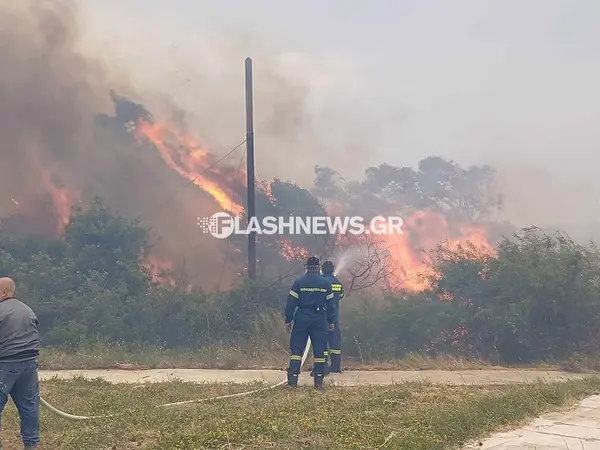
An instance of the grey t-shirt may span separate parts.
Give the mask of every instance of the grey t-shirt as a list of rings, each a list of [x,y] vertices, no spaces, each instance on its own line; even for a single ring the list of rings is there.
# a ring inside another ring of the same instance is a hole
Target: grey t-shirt
[[[15,298],[10,298],[0,302],[0,360],[21,359],[26,359],[38,356],[40,346],[39,343],[38,320],[34,312],[26,305]]]

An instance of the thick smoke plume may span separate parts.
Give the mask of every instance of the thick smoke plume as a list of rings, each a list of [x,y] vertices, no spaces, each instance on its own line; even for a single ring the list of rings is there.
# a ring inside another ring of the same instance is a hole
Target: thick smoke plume
[[[165,161],[164,154],[149,142],[126,130],[135,117],[127,117],[127,103],[108,94],[113,90],[146,105],[159,116],[157,122],[167,118],[181,131],[199,135],[215,147],[202,149],[221,156],[244,138],[243,103],[243,50],[238,41],[208,43],[205,52],[195,56],[193,69],[181,59],[181,73],[194,81],[186,84],[172,77],[150,85],[139,81],[145,77],[136,66],[144,56],[134,55],[120,66],[106,57],[100,62],[88,56],[91,52],[99,57],[104,53],[98,49],[83,53],[77,10],[73,2],[60,0],[1,2],[0,5],[0,151],[2,156],[0,214],[4,228],[11,232],[57,234],[63,229],[72,205],[100,195],[111,209],[129,217],[140,217],[145,225],[151,226],[156,260],[177,273],[185,272],[192,282],[212,288],[217,280],[227,284],[237,272],[225,243],[200,233],[196,218],[209,216],[222,209],[208,193],[194,186]],[[308,113],[311,95],[320,82],[314,82],[315,74],[302,61],[294,62],[284,55],[265,49],[256,56],[255,74],[256,128],[261,151],[257,159],[259,177],[294,176],[295,180],[312,177],[313,161],[307,154],[323,153],[317,142],[319,133],[306,133],[302,130],[315,130],[314,118]],[[242,155],[240,151],[218,167],[224,176],[223,181],[234,179]],[[244,195],[237,186],[223,182],[229,197],[238,204],[244,204]],[[195,97],[195,102],[183,101]]]
[[[65,2],[3,2],[0,6],[0,58],[2,65],[0,76],[0,147],[2,158],[0,207],[3,215],[14,211],[17,206],[25,208],[35,202],[47,202],[51,185],[57,189],[75,183],[79,171],[73,170],[93,152],[91,146],[93,113],[101,106],[95,87],[102,76],[96,67],[75,52],[76,38],[74,18]]]
[[[109,206],[130,217],[140,216],[146,225],[151,225],[158,255],[180,266],[185,265],[188,276],[195,281],[216,280],[223,274],[217,261],[222,259],[223,250],[215,239],[200,235],[197,225],[197,216],[214,213],[219,207],[200,189],[182,189],[186,180],[168,168],[153,147],[141,143],[136,146],[122,124],[104,123],[98,119],[99,112],[111,113],[110,90],[100,66],[78,52],[77,17],[71,3],[63,1],[24,2],[3,2],[0,6],[0,126],[1,181],[0,212],[6,226],[13,226],[13,231],[55,234],[60,230],[62,217],[74,202],[81,200],[87,201],[96,195],[104,198]]]
[[[74,3],[64,0],[1,0],[0,11],[0,153],[3,162],[0,168],[0,219],[9,232],[59,234],[71,205],[100,195],[109,207],[129,217],[141,217],[144,224],[151,226],[155,247],[154,257],[177,274],[185,272],[191,282],[211,289],[219,281],[226,285],[236,274],[227,244],[199,232],[197,216],[206,217],[222,209],[208,193],[190,184],[188,179],[170,167],[155,145],[126,130],[144,113],[134,104],[109,93],[114,90],[151,108],[160,123],[165,117],[183,132],[198,134],[210,144],[203,149],[221,156],[244,138],[243,60],[248,49],[237,40],[204,42],[203,52],[190,43],[176,59],[157,44],[157,52],[178,69],[147,84],[141,80],[153,77],[152,64],[136,67],[144,57],[131,53],[125,64],[111,64],[108,49],[103,64],[82,53],[79,19]],[[255,91],[258,177],[269,179],[276,175],[299,182],[312,180],[314,164],[327,164],[344,174],[361,169],[375,153],[377,134],[363,123],[363,116],[350,114],[355,107],[316,118],[313,98],[331,89],[350,91],[322,66],[306,58],[265,50],[255,52]],[[219,166],[220,183],[234,202],[244,205],[243,190],[234,182],[242,151]],[[509,180],[508,204],[523,198],[522,176]],[[520,203],[541,206],[540,199],[551,197],[544,192]],[[523,218],[526,213],[512,209],[507,216]],[[552,202],[544,211],[552,224]],[[542,214],[536,210],[532,221]],[[87,54],[103,54],[89,49]]]

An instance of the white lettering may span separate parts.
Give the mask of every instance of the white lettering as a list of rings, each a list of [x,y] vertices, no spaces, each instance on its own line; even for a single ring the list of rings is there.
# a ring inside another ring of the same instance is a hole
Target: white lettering
[[[313,226],[312,229],[312,233],[313,235],[322,234],[327,234],[327,218],[325,217],[313,217],[313,221],[312,222]]]
[[[384,224],[388,221],[383,217],[381,216],[375,216],[371,221],[370,228],[370,232],[377,235],[386,234],[386,228]],[[381,225],[377,225],[381,223],[383,224]]]
[[[349,232],[354,235],[359,235],[364,233],[365,231],[365,227],[363,223],[363,219],[360,217],[354,217],[350,218],[350,220],[351,225],[352,223],[352,228]]]
[[[295,220],[296,228],[295,226],[296,234],[302,234],[303,231],[306,234],[311,234],[311,224],[310,217],[305,217],[304,219],[299,217],[296,217],[296,222]]]
[[[263,221],[263,227],[265,228],[262,233],[269,235],[273,235],[277,233],[278,232],[278,228],[277,219],[274,217],[266,217]]]
[[[234,217],[229,220],[225,221],[224,220],[224,225],[233,227],[233,233],[231,234],[246,234],[244,229],[242,228],[241,223],[241,218],[237,216]]]
[[[349,218],[345,217],[342,222],[342,217],[335,217],[333,218],[327,218],[329,219],[333,219],[333,221],[329,220],[328,219],[329,231],[332,234],[337,234],[339,229],[339,234],[345,234],[348,226]]]
[[[398,234],[403,234],[402,228],[403,222],[403,218],[393,216],[388,218],[388,228],[390,233],[392,233],[394,229]]]
[[[285,234],[283,230],[287,228],[288,232],[288,234],[294,234],[294,226],[293,228],[294,217],[290,216],[289,215],[287,222],[284,217],[279,217],[279,234]]]
[[[262,230],[261,228],[257,217],[251,217],[245,234],[250,234],[251,232],[255,232],[258,234],[262,234]]]

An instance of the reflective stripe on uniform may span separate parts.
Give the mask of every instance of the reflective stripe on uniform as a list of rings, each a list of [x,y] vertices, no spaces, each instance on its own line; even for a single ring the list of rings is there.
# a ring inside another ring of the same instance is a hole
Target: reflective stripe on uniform
[[[324,355],[327,356],[329,355],[329,351],[325,350],[327,351],[324,351]]]
[[[295,298],[297,299],[299,298],[299,294],[292,290],[290,290],[289,295],[290,295]]]
[[[332,291],[337,292],[341,292],[342,290],[342,285],[340,284],[332,284]]]
[[[299,289],[302,292],[318,292],[323,293],[327,292],[327,289],[318,287],[303,287]]]
[[[330,300],[334,298],[334,294],[332,293],[326,296],[326,300]]]
[[[341,355],[342,351],[338,349],[330,349],[329,352],[332,355]]]
[[[290,359],[292,360],[296,360],[300,361],[302,360],[302,356],[300,355],[291,355]]]
[[[314,358],[314,362],[317,363],[325,363],[326,361],[326,359],[324,358]]]

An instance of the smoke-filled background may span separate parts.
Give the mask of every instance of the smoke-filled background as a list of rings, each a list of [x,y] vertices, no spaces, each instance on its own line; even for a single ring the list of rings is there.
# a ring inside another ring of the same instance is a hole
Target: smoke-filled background
[[[258,169],[266,177],[275,175],[300,181],[310,180],[312,164],[330,165],[349,177],[361,175],[364,166],[384,161],[396,165],[412,164],[435,153],[467,164],[490,163],[500,171],[506,218],[518,224],[558,225],[586,240],[596,228],[599,187],[596,165],[600,134],[596,125],[600,114],[600,89],[596,86],[600,70],[600,31],[596,25],[600,15],[600,5],[593,1],[541,0],[518,2],[465,0],[455,5],[438,0],[419,2],[308,1],[297,7],[278,1],[170,2],[131,0],[127,1],[83,2],[88,48],[120,61],[116,65],[138,85],[144,84],[171,97],[198,118],[199,130],[220,145],[232,145],[234,129],[243,129],[242,58],[254,55],[257,72],[257,116]]]
[[[407,2],[310,1],[294,7],[284,2],[91,1],[0,1],[0,149],[2,156],[0,214],[10,218],[5,225],[21,232],[60,232],[69,206],[97,195],[128,216],[139,216],[153,228],[157,254],[170,264],[186,265],[190,276],[212,281],[223,274],[214,257],[222,255],[225,244],[199,234],[195,218],[245,204],[239,151],[217,171],[197,180],[197,175],[244,140],[243,59],[251,55],[255,63],[257,174],[260,179],[280,178],[306,185],[313,181],[315,164],[331,167],[346,177],[360,177],[370,164],[414,165],[427,156],[440,155],[463,164],[490,164],[496,168],[504,205],[502,217],[519,226],[532,224],[562,228],[583,240],[595,236],[600,213],[596,205],[600,189],[595,165],[600,138],[597,124],[600,113],[600,31],[596,27],[600,6],[591,1],[478,2],[474,0],[451,5],[441,1]],[[202,181],[205,190],[184,187]]]

